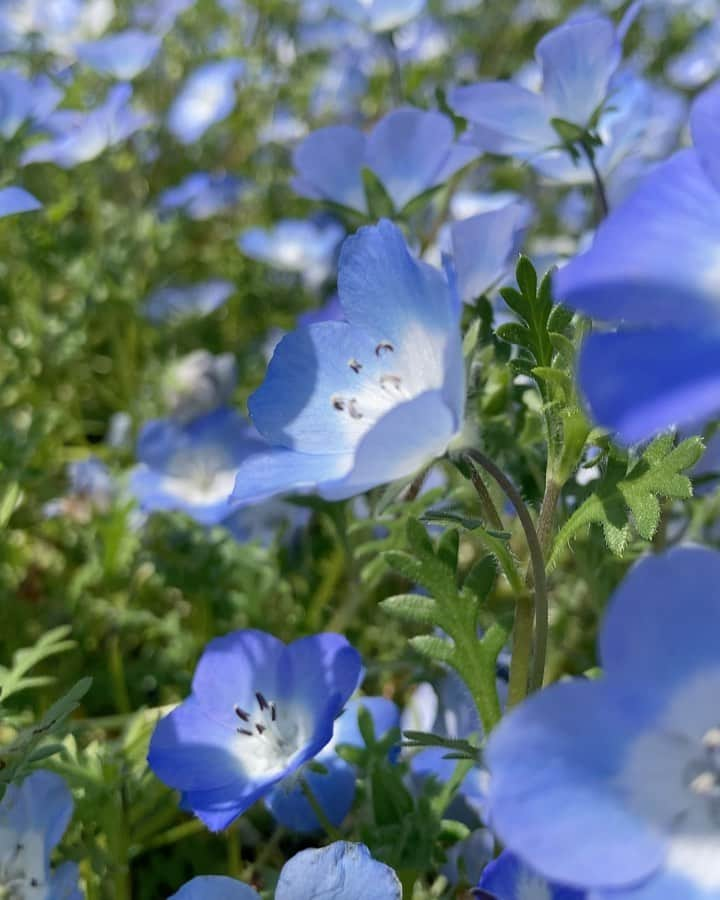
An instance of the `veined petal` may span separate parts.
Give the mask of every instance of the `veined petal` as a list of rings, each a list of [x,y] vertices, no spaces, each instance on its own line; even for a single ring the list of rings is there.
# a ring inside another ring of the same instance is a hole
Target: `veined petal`
[[[304,189],[310,188],[312,194],[361,212],[367,212],[364,188],[361,171],[365,164],[366,138],[362,132],[349,126],[340,125],[322,128],[310,134],[293,151],[293,164]]]
[[[254,889],[232,878],[224,876],[198,876],[185,884],[168,900],[259,900],[259,896]]]
[[[402,892],[400,883],[392,869],[372,858],[365,845],[342,842],[336,842],[319,850],[311,849],[300,852],[283,867],[276,891],[276,900],[401,900]]]
[[[298,452],[282,447],[269,447],[265,453],[259,453],[239,464],[232,498],[240,504],[255,503],[280,494],[309,492],[326,483],[332,484],[343,479],[352,466],[353,460],[352,453],[340,454],[315,454]]]
[[[349,764],[337,757],[323,760],[327,773],[316,772],[308,769],[302,773],[309,784],[310,789],[331,823],[337,827],[341,824],[351,809],[355,794],[356,775]],[[294,779],[290,785],[281,782],[272,791],[266,799],[267,808],[282,826],[296,832],[303,833],[322,831],[322,826],[299,783]]]

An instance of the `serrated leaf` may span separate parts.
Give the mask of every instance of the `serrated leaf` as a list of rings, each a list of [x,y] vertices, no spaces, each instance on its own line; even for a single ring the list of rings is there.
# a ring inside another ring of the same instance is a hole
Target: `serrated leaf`
[[[572,396],[573,385],[570,376],[564,371],[546,366],[537,366],[532,369],[532,374],[537,378],[549,384],[552,384],[562,389],[566,396]]]
[[[527,257],[521,255],[517,264],[515,273],[517,282],[523,296],[532,302],[536,298],[538,285],[536,272],[533,265]]]
[[[407,552],[394,550],[388,550],[382,554],[385,561],[393,570],[397,572],[409,581],[416,583],[420,581],[422,566],[421,562]]]
[[[530,351],[533,346],[532,335],[527,327],[521,324],[512,322],[503,324],[496,329],[496,334],[501,340],[524,347]]]
[[[406,532],[409,545],[411,549],[421,560],[429,556],[434,556],[434,548],[431,540],[424,526],[416,519],[411,517],[407,520],[406,527]]]
[[[407,621],[432,626],[438,623],[438,610],[436,601],[432,598],[416,594],[403,594],[389,597],[379,603],[384,612],[392,616]]]
[[[433,661],[447,664],[452,663],[454,655],[454,646],[448,641],[438,637],[430,635],[420,635],[410,639],[409,643],[416,651],[425,657]]]
[[[463,583],[463,588],[469,590],[477,597],[483,600],[487,598],[492,589],[497,576],[497,564],[494,556],[486,556],[475,564],[467,575]]]
[[[548,565],[555,565],[562,550],[581,531],[593,524],[598,524],[602,527],[608,547],[615,555],[622,556],[632,533],[631,517],[640,536],[649,541],[654,536],[660,517],[659,498],[676,499],[687,499],[692,496],[692,482],[682,471],[692,468],[701,457],[704,447],[700,437],[689,438],[673,448],[673,435],[661,435],[648,446],[637,462],[623,475],[617,462],[610,461],[608,471],[596,490],[568,519],[557,534]]]
[[[441,563],[447,567],[449,571],[453,572],[457,571],[459,547],[459,532],[455,529],[448,529],[442,535],[438,545],[437,556]]]
[[[530,316],[530,305],[524,296],[514,288],[510,287],[505,287],[498,290],[501,296],[509,308],[523,319],[527,320]]]
[[[556,333],[563,334],[571,323],[574,315],[573,311],[558,303],[552,310],[548,319],[548,331]]]

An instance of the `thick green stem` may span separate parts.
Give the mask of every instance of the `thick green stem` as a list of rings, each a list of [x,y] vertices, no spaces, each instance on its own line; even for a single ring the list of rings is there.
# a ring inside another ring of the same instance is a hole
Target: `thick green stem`
[[[516,511],[526,537],[531,560],[534,590],[534,608],[535,630],[534,652],[530,672],[529,684],[531,690],[538,690],[543,685],[548,636],[548,611],[547,588],[544,556],[532,518],[520,494],[508,477],[492,460],[480,451],[475,449],[468,449],[464,452],[469,459],[479,464],[496,481],[506,494]]]
[[[548,475],[545,486],[545,490],[537,522],[537,535],[544,556],[546,558],[552,544],[554,529],[555,512],[562,488],[560,483],[555,480],[552,476]]]
[[[517,597],[513,630],[512,654],[507,703],[508,707],[515,706],[527,696],[530,673],[530,661],[532,657],[534,609],[531,597],[527,593]]]
[[[487,520],[491,527],[499,531],[503,530],[503,524],[482,477],[473,464],[470,467],[472,483],[479,498],[483,512]]]

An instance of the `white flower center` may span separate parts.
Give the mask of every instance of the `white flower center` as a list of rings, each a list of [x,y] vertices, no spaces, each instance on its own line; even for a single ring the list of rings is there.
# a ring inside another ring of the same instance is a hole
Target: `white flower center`
[[[238,738],[237,750],[242,759],[247,774],[253,777],[282,771],[309,739],[309,730],[306,726],[305,718],[292,709],[281,709],[275,701],[267,700],[261,692],[256,692],[257,707],[249,712],[236,705],[234,711],[240,723],[237,728]]]
[[[617,785],[628,798],[632,808],[669,837],[666,867],[704,890],[713,891],[720,889],[720,699],[720,669],[703,672],[681,688],[671,699],[662,718],[653,729],[642,734],[631,747]]]
[[[190,503],[200,505],[216,503],[229,498],[233,490],[235,481],[235,470],[222,452],[215,452],[214,448],[204,447],[196,451],[180,451],[174,458],[168,468],[168,475],[162,479],[163,488],[172,494]]]
[[[43,877],[43,866],[37,864],[37,851],[41,854],[40,839],[33,835],[29,836],[27,841],[22,839],[17,833],[7,831],[0,826],[0,900],[45,900],[47,893],[47,887]]]

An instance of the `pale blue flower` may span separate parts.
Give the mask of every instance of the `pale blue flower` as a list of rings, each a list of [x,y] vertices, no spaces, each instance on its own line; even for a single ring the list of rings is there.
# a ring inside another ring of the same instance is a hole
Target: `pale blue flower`
[[[231,282],[219,279],[214,279],[185,286],[166,286],[155,291],[146,300],[144,306],[145,314],[150,321],[157,323],[207,315],[221,307],[236,290]]]
[[[583,892],[548,882],[545,878],[524,865],[522,861],[512,853],[505,851],[488,865],[478,883],[478,900],[483,900],[484,897],[491,897],[495,900],[587,900],[587,895]]]
[[[25,49],[30,39],[45,50],[67,57],[72,58],[78,43],[96,38],[106,30],[115,15],[115,0],[6,0],[0,10],[0,30],[12,49]]]
[[[415,18],[422,12],[427,0],[331,0],[333,9],[338,13],[374,32],[384,32],[393,30]]]
[[[403,107],[392,112],[379,121],[368,135],[358,129],[345,125],[329,126],[311,133],[293,152],[293,161],[297,175],[293,183],[294,189],[303,196],[331,201],[364,213],[368,212],[362,173],[365,166],[378,177],[398,212],[419,195],[442,184],[476,157],[477,153],[473,148],[456,144],[453,122],[442,113]]]
[[[11,186],[0,189],[0,218],[6,217],[20,213],[35,211],[41,209],[42,205],[35,197],[25,190],[16,186]]]
[[[234,496],[239,502],[254,502],[282,492],[315,489],[328,500],[349,497],[386,482],[411,477],[443,453],[464,426],[465,376],[459,327],[460,302],[440,272],[412,258],[400,231],[387,221],[376,226],[364,228],[344,243],[339,264],[339,296],[347,321],[324,322],[302,328],[284,337],[275,351],[265,381],[248,403],[255,425],[268,443],[267,451],[240,466]]]
[[[237,383],[237,367],[234,355],[229,353],[214,355],[204,350],[196,350],[174,362],[164,379],[163,392],[170,416],[180,423],[187,423],[220,407],[229,403]]]
[[[599,679],[560,682],[536,694],[508,714],[489,738],[485,756],[491,772],[489,795],[490,823],[506,847],[547,879],[589,890],[594,900],[715,900],[720,894],[720,827],[716,810],[720,778],[720,729],[719,725],[720,661],[718,657],[720,554],[705,548],[686,546],[642,559],[627,575],[612,599],[599,636],[599,655],[604,674]]]
[[[12,138],[22,126],[27,123],[40,124],[55,109],[62,99],[63,93],[48,77],[40,76],[30,79],[11,69],[0,70],[0,136],[6,139]]]
[[[189,218],[195,220],[205,220],[236,205],[247,189],[246,182],[235,176],[227,174],[214,174],[206,172],[196,172],[185,177],[182,182],[175,187],[166,189],[158,198],[158,206],[161,211],[181,211]]]
[[[167,126],[178,141],[187,144],[193,143],[200,139],[211,126],[227,118],[234,109],[237,99],[237,85],[245,69],[245,63],[239,59],[227,59],[219,61],[205,63],[193,71],[183,84],[168,113]]]
[[[98,72],[109,75],[119,80],[130,81],[147,69],[159,51],[161,40],[159,36],[135,29],[129,29],[106,36],[95,41],[81,44],[77,50],[78,57],[84,64]]]

